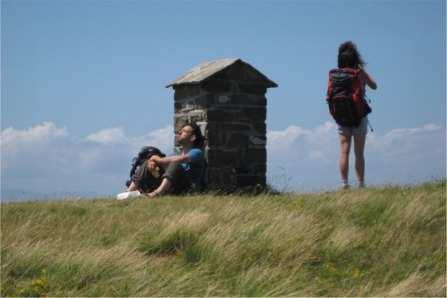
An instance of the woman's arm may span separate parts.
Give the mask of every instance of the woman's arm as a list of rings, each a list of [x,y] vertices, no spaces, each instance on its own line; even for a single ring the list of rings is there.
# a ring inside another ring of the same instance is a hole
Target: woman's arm
[[[362,68],[361,67],[362,72],[364,75],[365,82],[371,89],[375,90],[377,89],[377,85],[373,78]]]

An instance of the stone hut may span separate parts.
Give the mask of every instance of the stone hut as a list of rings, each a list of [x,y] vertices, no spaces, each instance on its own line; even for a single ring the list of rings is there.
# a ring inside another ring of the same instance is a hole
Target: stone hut
[[[249,64],[239,59],[221,59],[216,61],[205,62],[195,67],[168,85],[175,90],[174,98],[175,106],[174,127],[176,131],[186,122],[196,122],[200,127],[205,137],[205,156],[208,163],[207,176],[208,186],[212,189],[218,189],[231,191],[241,187],[266,186],[267,157],[266,150],[266,107],[267,101],[265,95],[268,87],[277,87],[276,83],[272,81]]]

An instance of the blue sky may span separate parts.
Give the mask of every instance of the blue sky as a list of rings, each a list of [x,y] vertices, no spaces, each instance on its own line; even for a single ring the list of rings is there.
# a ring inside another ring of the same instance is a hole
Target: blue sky
[[[367,64],[366,68],[378,83],[378,91],[368,91],[373,110],[370,119],[375,131],[369,134],[367,142],[367,180],[370,184],[411,183],[445,177],[445,9],[444,1],[178,1],[41,1],[3,0],[1,4],[1,61],[2,197],[9,191],[45,194],[57,192],[111,194],[119,192],[128,172],[130,159],[140,147],[148,142],[171,152],[173,111],[173,90],[164,86],[200,62],[222,58],[238,57],[254,66],[280,86],[268,90],[268,175],[270,183],[281,189],[304,191],[334,188],[339,182],[337,163],[338,146],[336,131],[324,101],[328,70],[336,66],[337,47],[344,41],[353,39]]]

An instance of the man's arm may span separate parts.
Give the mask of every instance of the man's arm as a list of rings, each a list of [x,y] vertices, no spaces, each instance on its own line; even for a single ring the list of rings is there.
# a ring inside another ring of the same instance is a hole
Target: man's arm
[[[168,164],[174,163],[172,162],[181,163],[190,162],[190,159],[188,155],[179,155],[167,157],[162,157],[155,155],[151,157],[150,160],[153,161],[159,166],[165,169],[170,165]]]

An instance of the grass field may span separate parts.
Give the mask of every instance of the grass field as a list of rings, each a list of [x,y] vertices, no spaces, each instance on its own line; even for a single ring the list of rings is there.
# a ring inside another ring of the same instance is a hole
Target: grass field
[[[446,296],[446,180],[414,186],[394,186],[312,194],[287,194],[272,196],[207,196],[158,198],[153,200],[140,198],[126,201],[108,199],[7,203],[1,204],[1,296]]]

